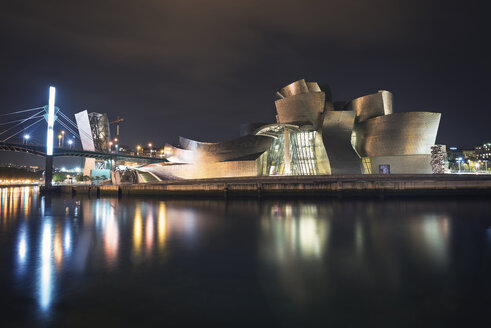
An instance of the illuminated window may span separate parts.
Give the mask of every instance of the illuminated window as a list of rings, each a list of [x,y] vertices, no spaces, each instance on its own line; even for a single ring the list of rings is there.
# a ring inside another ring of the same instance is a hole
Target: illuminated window
[[[368,157],[362,157],[362,161],[365,172],[365,174],[372,174],[371,163],[370,158]]]

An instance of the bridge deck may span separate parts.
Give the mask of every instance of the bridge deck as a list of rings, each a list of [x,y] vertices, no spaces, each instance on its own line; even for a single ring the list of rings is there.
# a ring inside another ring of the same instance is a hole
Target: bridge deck
[[[53,156],[58,157],[71,157],[94,158],[100,160],[122,160],[143,163],[157,163],[166,161],[165,159],[161,158],[141,156],[137,156],[126,154],[107,153],[99,152],[86,151],[74,149],[58,148],[54,148]],[[32,145],[25,145],[2,142],[0,142],[0,151],[22,152],[44,157],[46,156],[45,147]]]

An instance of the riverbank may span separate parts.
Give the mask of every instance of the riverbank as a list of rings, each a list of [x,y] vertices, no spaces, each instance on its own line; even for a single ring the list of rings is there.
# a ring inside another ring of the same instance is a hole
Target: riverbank
[[[49,188],[40,187],[41,193],[55,193],[77,195],[87,195],[95,197],[115,196],[124,197],[175,196],[195,197],[193,196],[217,197],[252,196],[256,197],[271,196],[332,196],[336,197],[351,196],[418,196],[433,195],[437,196],[446,195],[491,195],[491,175],[349,175],[344,176],[312,176],[278,177],[253,177],[218,179],[181,180],[147,184],[128,184],[104,186],[74,185],[53,186]]]

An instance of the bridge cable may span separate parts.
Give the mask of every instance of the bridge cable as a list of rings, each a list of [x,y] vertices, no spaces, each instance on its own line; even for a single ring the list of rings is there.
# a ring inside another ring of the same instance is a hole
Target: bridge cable
[[[40,107],[39,107],[23,110],[16,111],[4,114],[1,114],[0,116],[14,115],[15,114],[22,113],[35,110],[40,109],[45,107],[42,106]]]
[[[58,113],[74,127],[77,128],[79,127],[66,115],[60,110]]]
[[[7,138],[2,141],[3,142],[5,142],[16,135],[22,132],[24,130],[21,130],[13,134]],[[44,121],[44,117],[26,127],[24,128],[26,129],[42,121],[43,119]]]
[[[92,139],[92,136],[85,131],[83,130],[80,131],[78,128],[78,125],[73,122],[68,116],[61,112],[61,110],[57,113],[59,113],[61,117],[62,117],[72,125],[75,129],[79,130],[79,132],[82,132],[84,136],[90,139]],[[80,135],[79,138],[80,139],[81,139]]]
[[[25,119],[20,119],[18,120],[12,120],[14,121],[0,123],[0,125],[6,125],[22,121]],[[29,118],[30,121],[30,119],[34,119],[39,118],[44,116],[42,115],[38,116],[37,116]]]
[[[18,123],[4,131],[0,133],[0,135],[2,135],[12,129],[18,126],[40,114],[44,112],[44,110],[43,110],[27,118],[22,120]],[[25,127],[24,130],[26,129]]]
[[[75,132],[68,126],[63,122],[60,120],[56,121],[65,128],[69,132],[75,137],[79,139],[80,139],[80,138],[76,132]]]

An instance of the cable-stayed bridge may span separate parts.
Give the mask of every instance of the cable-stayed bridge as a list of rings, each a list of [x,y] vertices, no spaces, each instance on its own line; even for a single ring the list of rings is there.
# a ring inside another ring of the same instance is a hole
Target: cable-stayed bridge
[[[53,157],[69,157],[92,158],[99,160],[106,160],[123,161],[134,162],[142,164],[161,162],[164,161],[162,158],[128,155],[129,154],[114,153],[96,152],[65,148],[53,148]],[[0,151],[6,151],[26,153],[39,156],[46,157],[46,147],[35,145],[31,145],[12,143],[0,142]]]
[[[0,151],[5,151],[26,153],[46,157],[45,177],[47,186],[51,185],[53,161],[53,157],[70,157],[93,158],[97,160],[123,161],[141,164],[161,162],[166,160],[157,157],[137,156],[124,153],[112,152],[88,151],[83,149],[81,139],[92,138],[89,132],[79,129],[76,123],[72,120],[55,105],[55,88],[50,86],[49,93],[49,105],[14,111],[0,115]],[[63,129],[63,136],[58,134],[58,147],[55,147],[54,128],[55,123],[60,125]],[[47,129],[46,138],[39,130],[42,126],[43,121],[47,121]],[[68,139],[65,146],[65,129]]]

